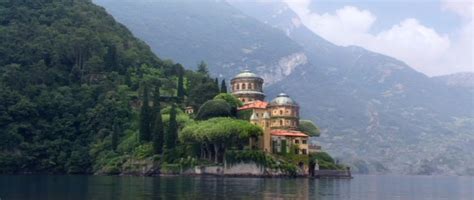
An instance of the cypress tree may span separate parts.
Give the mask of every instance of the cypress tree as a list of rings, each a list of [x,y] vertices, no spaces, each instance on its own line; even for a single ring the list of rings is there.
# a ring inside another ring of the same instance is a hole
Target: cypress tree
[[[151,133],[150,126],[150,121],[151,116],[149,102],[149,93],[147,84],[143,84],[142,104],[140,115],[139,135],[139,138],[141,142],[145,142],[150,141],[150,131]]]
[[[224,78],[221,82],[221,86],[220,93],[227,93],[227,88],[226,83]]]
[[[180,66],[179,65],[178,72],[178,84],[177,93],[178,99],[182,100],[185,94],[184,83],[184,69]]]
[[[120,128],[117,123],[114,123],[113,127],[112,138],[112,150],[115,151],[116,151],[118,145],[118,141],[120,132]]]
[[[161,114],[160,97],[160,88],[156,86],[155,90],[153,104],[153,112],[155,116],[153,125],[154,124],[152,132],[153,132],[153,149],[155,154],[161,154],[163,149],[163,135],[164,135],[162,118]]]
[[[175,148],[177,140],[178,130],[176,118],[177,113],[176,112],[176,108],[175,104],[173,104],[170,113],[169,125],[168,130],[165,139],[165,145],[166,149],[171,150]]]

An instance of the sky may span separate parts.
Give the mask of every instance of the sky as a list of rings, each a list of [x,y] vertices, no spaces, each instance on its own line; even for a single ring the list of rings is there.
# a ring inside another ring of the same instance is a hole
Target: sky
[[[474,39],[474,0],[366,0],[362,1],[336,0],[283,0],[299,17],[302,23],[315,33],[336,44],[342,46],[357,45],[373,51],[391,56],[403,61],[418,71],[430,76],[444,75],[460,72],[474,72]]]

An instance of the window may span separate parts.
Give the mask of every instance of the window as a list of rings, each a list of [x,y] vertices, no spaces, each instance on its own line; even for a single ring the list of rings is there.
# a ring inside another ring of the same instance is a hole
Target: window
[[[295,141],[295,144],[299,144],[299,140],[297,138]]]
[[[280,109],[280,115],[284,114],[283,113],[282,109],[281,111]]]
[[[244,82],[242,85],[242,89],[245,90],[246,88],[246,84]]]
[[[299,149],[295,149],[294,152],[295,150],[295,154],[299,154]]]
[[[307,141],[306,140],[302,140],[302,144],[307,144]]]
[[[249,89],[253,89],[253,84],[251,83],[249,83]]]
[[[307,154],[307,150],[306,149],[302,149],[302,154],[306,155]]]
[[[280,120],[280,126],[284,125],[283,124],[283,120]]]
[[[239,90],[240,90],[239,84],[236,84],[236,89]]]

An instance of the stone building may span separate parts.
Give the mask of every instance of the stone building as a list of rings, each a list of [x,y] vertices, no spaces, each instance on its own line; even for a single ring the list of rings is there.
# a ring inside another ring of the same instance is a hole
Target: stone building
[[[297,154],[308,154],[308,144],[309,136],[299,131],[298,132],[299,122],[299,105],[285,93],[280,94],[270,102],[265,102],[265,95],[263,92],[263,87],[264,80],[248,70],[239,74],[231,80],[232,94],[243,102],[244,106],[240,107],[238,111],[243,111],[248,110],[252,112],[250,119],[251,123],[258,125],[264,130],[264,134],[256,141],[251,141],[251,146],[260,148],[266,152],[279,153],[285,151],[288,153],[293,150]]]
[[[265,97],[265,95],[263,92],[263,79],[259,77],[255,74],[249,71],[250,70],[246,70],[239,74],[231,80],[232,94],[234,95],[244,103],[246,103],[256,101],[263,101]]]

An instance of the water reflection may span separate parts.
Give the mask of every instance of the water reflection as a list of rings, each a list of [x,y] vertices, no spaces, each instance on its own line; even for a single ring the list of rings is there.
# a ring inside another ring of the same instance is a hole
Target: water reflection
[[[294,179],[288,178],[240,178],[206,177],[119,177],[97,176],[42,176],[32,175],[30,176],[0,176],[0,199],[4,200],[13,199],[96,199],[100,200],[109,199],[222,199],[317,199],[325,200],[340,199],[362,199],[366,200],[377,199],[414,199],[418,200],[429,199],[474,199],[474,177],[444,177],[410,176],[356,176],[353,180],[341,179],[312,179],[298,178]]]

